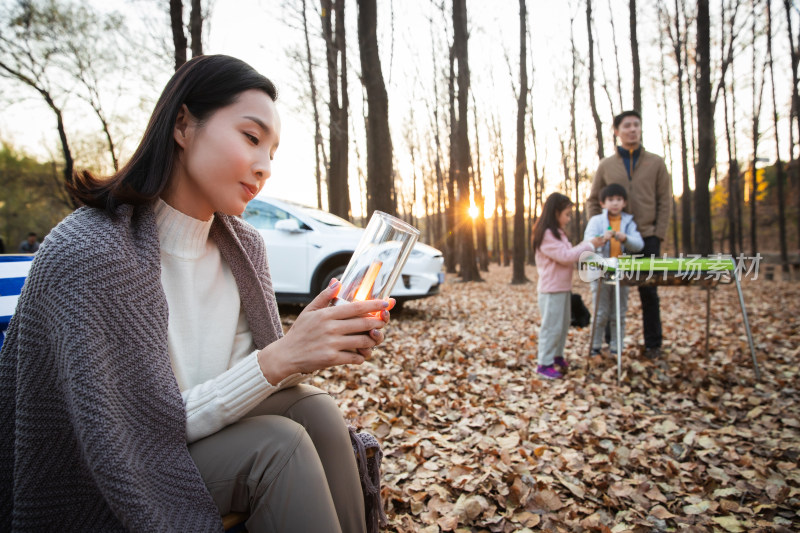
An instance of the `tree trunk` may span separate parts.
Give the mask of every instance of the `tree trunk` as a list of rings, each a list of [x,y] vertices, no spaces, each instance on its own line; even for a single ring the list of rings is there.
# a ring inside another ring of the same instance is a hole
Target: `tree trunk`
[[[479,267],[481,271],[488,272],[489,261],[486,226],[486,220],[484,211],[485,207],[485,198],[482,192],[482,185],[483,187],[481,168],[477,107],[475,104],[473,93],[473,104],[474,118],[476,163],[473,174],[473,186],[475,198],[475,204],[478,210],[478,215],[476,219],[476,229],[478,257]]]
[[[785,170],[780,155],[780,148],[778,124],[778,115],[775,90],[774,71],[774,65],[772,49],[772,29],[771,0],[766,1],[767,21],[767,45],[772,94],[774,135],[775,139],[777,176],[776,175],[777,187],[778,205],[779,239],[782,267],[784,272],[789,272],[786,227],[785,205],[786,201],[784,193]]]
[[[412,194],[410,199],[407,204],[402,204],[405,215],[405,220],[412,226],[418,227],[418,222],[415,215],[415,208],[417,200],[417,164],[416,164],[418,148],[411,126],[405,130],[405,140],[409,150],[412,173],[411,179],[412,183]],[[415,123],[412,109],[409,119],[411,124]]]
[[[689,153],[691,160],[691,168],[695,169],[697,164],[698,152],[698,145],[695,126],[696,122],[695,117],[695,100],[690,96],[696,93],[696,85],[698,73],[696,57],[696,50],[694,63],[695,67],[694,73],[690,70],[689,53],[689,41],[688,22],[689,18],[686,13],[684,0],[681,1],[683,11],[684,27],[683,52],[683,59],[684,63],[683,68],[686,74],[687,86],[687,101],[689,113],[689,125],[688,132],[690,136],[691,146]],[[691,204],[694,208],[694,199]]]
[[[511,253],[508,223],[508,213],[504,167],[501,166],[500,171],[500,184],[501,218],[501,231],[503,266],[509,266],[511,263]]]
[[[715,165],[715,141],[712,98],[711,94],[710,29],[709,0],[697,0],[697,62],[698,68],[697,97],[698,160],[696,165],[694,205],[695,209],[695,252],[707,256],[713,252],[711,228],[709,182]]]
[[[571,146],[573,153],[574,191],[574,214],[572,223],[573,231],[573,241],[578,242],[582,241],[581,220],[580,195],[579,185],[580,179],[578,157],[578,147],[576,117],[576,96],[578,85],[577,63],[578,61],[571,21],[570,25],[571,29],[572,65],[572,74],[570,104]]]
[[[534,194],[531,172],[526,169],[525,183],[527,198],[527,222],[525,225],[525,232],[526,264],[533,265],[534,263],[533,252],[531,244],[533,236],[532,231],[533,208],[534,204],[533,202]]]
[[[497,182],[496,189],[496,204],[499,204],[500,210],[500,239],[501,243],[500,262],[503,266],[509,266],[510,262],[509,243],[509,239],[507,221],[507,207],[506,188],[504,170],[504,164],[505,158],[502,137],[502,131],[499,122],[493,118],[493,133],[495,141],[495,148],[494,153],[496,178]]]
[[[422,185],[423,183],[422,200],[424,212],[425,241],[434,246],[434,238],[433,234],[434,218],[432,215],[432,178],[431,174],[423,172]],[[428,164],[430,165],[432,161],[429,150]]]
[[[796,43],[792,33],[793,27],[791,12],[792,4],[791,0],[784,0],[784,4],[786,16],[791,58],[792,76],[792,97],[790,115],[789,140],[790,140],[789,167],[793,176],[796,198],[797,247],[800,251],[800,165],[796,164],[795,151],[796,142],[800,142],[800,95],[798,92],[798,86],[800,82],[798,71],[798,66],[800,62],[800,51],[798,48],[800,42]],[[794,137],[794,127],[797,126],[797,138]]]
[[[487,237],[486,220],[484,212],[485,206],[485,199],[481,192],[476,191],[475,196],[475,203],[478,210],[478,215],[475,221],[475,225],[477,241],[478,263],[480,271],[488,272],[489,262],[489,257]],[[480,171],[478,168],[476,181],[480,180]]]
[[[62,149],[62,153],[65,161],[63,170],[64,184],[72,183],[74,170],[74,160],[69,146],[65,128],[64,126],[62,110],[57,106],[48,93],[41,92],[47,104],[55,114],[57,119],[57,128]]]
[[[447,187],[448,191],[448,202],[446,211],[447,227],[447,253],[445,257],[446,269],[447,273],[456,273],[459,256],[458,242],[456,238],[456,230],[459,219],[457,215],[455,195],[455,188],[457,172],[456,164],[456,130],[457,124],[455,106],[455,56],[454,49],[451,45],[449,52],[449,77],[448,81],[449,99],[449,163]]]
[[[502,264],[502,254],[500,240],[499,215],[499,202],[497,201],[498,181],[498,177],[495,171],[494,176],[494,182],[495,198],[494,209],[492,219],[492,237],[491,258],[498,263],[498,265]]]
[[[112,164],[115,172],[119,171],[119,162],[117,154],[117,150],[110,130],[110,125],[100,105],[99,98],[95,98],[93,97],[90,104],[101,123],[102,130],[105,137],[109,152],[112,159]]]
[[[724,76],[721,80],[723,97],[725,130],[727,152],[728,158],[728,188],[727,217],[729,253],[733,256],[737,256],[736,207],[736,192],[738,180],[739,168],[738,163],[734,156],[734,150],[735,134],[732,138],[731,131],[731,122],[729,118],[728,93],[726,80]],[[721,28],[723,36],[726,31],[724,4],[722,7]],[[733,83],[736,78],[732,76],[731,83],[731,89],[733,92]],[[721,40],[722,46],[724,49],[724,39]],[[733,38],[733,34],[729,37]]]
[[[346,219],[350,219],[350,205],[348,175],[348,159],[349,143],[346,45],[346,38],[344,28],[344,0],[322,0],[321,5],[322,9],[321,14],[323,33],[326,44],[326,55],[328,71],[329,99],[329,152],[330,156],[327,179],[328,185],[328,208],[330,212]],[[369,170],[370,152],[370,135],[367,135],[367,157]],[[367,99],[370,106],[369,116],[371,119],[371,99]],[[373,212],[368,202],[368,216]],[[369,192],[370,173],[368,169],[368,196]],[[359,20],[362,13],[359,8]]]
[[[367,148],[367,208],[370,213],[377,209],[393,215],[396,211],[395,199],[392,192],[394,188],[393,179],[393,162],[391,136],[388,121],[388,99],[381,68],[376,31],[377,27],[377,9],[375,0],[358,0],[358,26],[359,44],[362,72],[362,82],[366,88],[368,107]]]
[[[533,249],[533,234],[534,226],[537,216],[538,200],[540,195],[539,186],[538,152],[537,149],[536,130],[534,122],[533,104],[534,106],[533,89],[535,80],[532,72],[529,86],[528,95],[530,102],[530,110],[529,115],[533,153],[533,159],[531,163],[533,170],[533,184],[530,183],[531,177],[529,172],[527,178],[530,192],[526,242],[527,256],[527,265],[535,266],[535,253]],[[528,47],[532,56],[533,50],[532,37],[527,16],[526,18],[526,34],[528,42]]]
[[[666,45],[664,39],[664,32],[671,34],[671,28],[669,20],[669,16],[663,3],[660,0],[657,5],[657,9],[659,33],[659,48],[660,70],[661,94],[663,108],[665,117],[669,117],[669,107],[667,95],[667,83],[665,53]],[[678,228],[677,203],[674,194],[671,194],[672,224],[674,255],[678,256],[679,237]],[[668,123],[663,130],[666,136],[666,148],[669,154],[670,165],[669,169],[671,173],[674,172],[674,167],[671,148],[672,144],[671,131]]]
[[[592,0],[586,0],[586,12],[588,35],[589,76],[589,84],[588,82],[590,102],[596,133],[598,148],[598,157],[601,161],[604,157],[603,137],[602,124],[598,112],[595,97],[595,89],[594,56],[593,49],[594,45],[593,40],[592,27],[593,23],[592,18]],[[635,0],[631,0],[632,5]]]
[[[735,225],[732,230],[736,236],[735,243],[737,252],[743,252],[742,221],[743,216],[742,199],[742,188],[741,184],[742,178],[741,167],[739,163],[737,143],[738,136],[737,129],[736,88],[736,83],[737,77],[734,70],[735,63],[732,60],[730,64],[731,74],[731,81],[730,85],[731,99],[731,121],[732,149],[733,159],[735,166],[733,174],[732,195],[733,209]],[[737,32],[735,25],[735,15],[729,19],[728,31],[729,30],[730,45],[732,46]]]
[[[757,34],[756,21],[760,19],[756,16],[756,7],[759,0],[753,0],[751,5],[752,9],[751,17],[752,23],[752,127],[752,159],[750,167],[751,172],[750,203],[750,235],[751,255],[755,257],[758,252],[757,239],[757,205],[758,187],[757,170],[756,165],[758,161],[758,149],[760,137],[760,117],[763,98],[763,90],[765,83],[765,74],[766,62],[762,62],[762,72],[760,85],[756,80],[758,59],[756,50]]]
[[[525,275],[525,257],[526,245],[524,215],[524,184],[527,162],[525,146],[525,122],[528,92],[526,36],[526,0],[519,0],[520,46],[519,67],[520,71],[520,81],[518,99],[516,129],[517,137],[515,179],[514,247],[512,284],[520,284],[528,281]]]
[[[492,137],[494,131],[490,130],[490,149],[491,163],[493,178],[494,204],[492,219],[492,241],[490,256],[490,261],[495,261],[499,264],[502,264],[502,258],[500,244],[499,209],[499,176],[495,166],[497,162],[497,150],[499,141]],[[494,117],[491,118],[494,122]],[[487,123],[487,130],[489,129]]]
[[[56,116],[57,124],[57,129],[64,159],[64,166],[62,174],[64,180],[63,185],[72,183],[74,170],[74,161],[68,141],[67,135],[63,119],[63,111],[55,102],[49,91],[44,87],[37,84],[37,80],[32,79],[23,72],[16,70],[12,67],[0,61],[0,70],[4,70],[14,78],[35,90],[39,93]],[[69,193],[65,196],[72,202],[72,198]],[[78,206],[74,204],[70,207],[77,208]]]
[[[119,170],[119,159],[117,153],[117,148],[113,140],[109,121],[103,109],[99,87],[97,79],[89,66],[80,59],[77,64],[78,71],[72,75],[86,88],[87,96],[79,96],[83,99],[90,105],[101,124],[102,131],[106,139],[106,143],[112,160],[112,164],[115,172]]]
[[[315,171],[317,202],[317,207],[322,210],[322,194],[321,155],[325,158],[324,146],[321,131],[321,127],[317,101],[317,91],[313,69],[313,61],[310,44],[310,38],[308,29],[306,0],[302,0],[302,17],[304,34],[306,49],[307,73],[310,88],[315,128],[314,142],[315,148]]]
[[[444,190],[444,178],[440,158],[441,160],[440,146],[437,132],[435,168],[436,178],[436,208],[434,214],[434,241],[437,247],[442,246],[443,236],[443,223],[444,211],[443,198],[442,194]]]
[[[800,81],[798,71],[798,67],[800,63],[800,43],[796,43],[793,34],[793,25],[791,12],[792,8],[792,4],[791,0],[784,0],[784,5],[787,23],[787,32],[789,40],[790,53],[792,73],[792,97],[790,109],[790,126],[789,130],[790,150],[789,154],[790,162],[795,161],[795,148],[800,140],[800,98],[799,87]],[[797,137],[794,136],[794,128],[797,127]],[[798,216],[798,222],[800,222],[800,216]]]
[[[437,247],[442,246],[442,215],[443,217],[442,193],[444,190],[444,180],[441,161],[441,144],[439,124],[439,112],[440,106],[438,85],[437,81],[439,73],[436,58],[437,54],[433,53],[433,82],[434,102],[431,121],[431,128],[433,133],[435,148],[435,160],[436,196],[436,207],[434,211],[433,242]],[[434,44],[434,36],[433,21],[431,18],[431,50],[435,49]]]
[[[444,199],[441,195],[445,188],[444,181],[444,176],[442,171],[441,156],[438,137],[439,135],[437,132],[436,151],[436,208],[434,214],[433,239],[437,247],[443,247],[444,231],[444,218],[445,210]]]
[[[464,222],[459,224],[457,233],[460,247],[460,276],[463,281],[481,281],[476,261],[472,222],[467,214],[470,206],[470,184],[469,177],[470,155],[468,132],[468,106],[470,78],[468,63],[468,38],[466,0],[453,0],[454,54],[457,64],[457,90],[458,112],[455,140],[455,156],[456,180],[458,188],[458,215]]]
[[[412,196],[409,207],[409,221],[412,226],[419,227],[419,220],[416,208],[418,195],[417,192],[417,183],[416,166],[413,166],[412,185]]]
[[[503,266],[508,267],[511,263],[511,253],[508,223],[508,218],[507,199],[505,191],[505,183],[504,168],[501,171],[501,179],[500,183],[502,200],[501,209],[501,229],[502,251],[502,262]]]
[[[683,74],[684,70],[683,50],[684,46],[684,41],[687,37],[686,32],[681,31],[680,19],[683,12],[679,7],[678,0],[675,0],[675,36],[672,41],[676,59],[678,82],[678,96],[681,144],[682,189],[681,204],[681,247],[683,252],[689,254],[692,250],[692,192],[689,185],[689,171],[688,158],[689,150],[687,138],[685,115]]]
[[[174,48],[175,70],[178,70],[186,61],[187,40],[184,29],[183,20],[183,5],[182,0],[170,0],[170,17]]]
[[[338,140],[341,153],[339,160],[335,162],[337,170],[337,186],[341,186],[342,192],[335,206],[341,217],[349,220],[351,216],[351,207],[349,187],[349,98],[346,36],[345,27],[345,0],[335,0],[336,17],[335,30],[335,42],[340,56],[339,74],[341,97],[341,104],[338,116],[338,129],[340,133]],[[334,163],[331,157],[331,165]]]
[[[354,141],[353,145],[356,158],[356,164],[358,175],[359,199],[359,211],[367,215],[367,186],[366,163],[362,157],[359,148],[354,125],[351,134],[352,132]],[[366,97],[364,86],[362,84],[362,97],[361,101],[362,105],[362,115],[364,123],[364,128],[366,132],[367,124]],[[361,220],[365,222],[365,217],[362,215]]]
[[[737,256],[736,221],[736,189],[738,182],[738,178],[739,170],[738,163],[733,156],[732,147],[731,145],[733,141],[731,135],[728,113],[727,88],[723,86],[723,96],[725,108],[725,119],[726,143],[728,154],[728,187],[727,218],[729,245],[729,251],[731,255]]]
[[[192,57],[197,57],[203,55],[202,36],[202,31],[204,19],[202,12],[201,0],[191,0],[190,23],[190,27],[191,45]]]
[[[738,136],[737,129],[736,88],[736,83],[737,77],[734,70],[735,65],[732,60],[730,65],[731,71],[731,81],[730,85],[731,99],[731,122],[732,148],[733,160],[735,163],[735,172],[733,173],[732,198],[728,200],[733,202],[734,209],[733,209],[735,225],[733,229],[736,236],[735,243],[737,252],[743,252],[743,238],[742,233],[743,229],[742,184],[742,176],[741,167],[739,163],[737,143]],[[729,34],[731,46],[732,45],[737,31],[735,27],[735,17],[731,17],[729,21]]]
[[[736,256],[738,247],[737,232],[737,219],[736,206],[737,190],[739,175],[739,167],[738,162],[729,155],[728,168],[728,204],[727,208],[729,240],[729,249],[731,255]]]
[[[630,0],[629,4],[630,8],[630,30],[633,76],[633,108],[641,113],[642,109],[640,75],[639,46],[638,48],[637,25],[636,0]]]
[[[437,247],[442,247],[443,232],[442,231],[442,218],[444,214],[444,210],[442,193],[444,189],[444,180],[441,165],[441,148],[438,129],[438,120],[436,120],[435,141],[434,167],[435,171],[435,207],[432,211],[433,223],[433,239],[431,242]]]
[[[611,14],[610,19],[612,31],[612,37],[614,48],[614,53],[617,77],[617,86],[620,110],[620,113],[624,108],[622,93],[621,74],[619,59],[619,53],[616,36],[616,30],[614,22],[614,11],[610,0],[608,0],[609,12]],[[613,105],[612,108],[612,115],[613,113]]]
[[[531,214],[529,218],[529,235],[526,244],[529,249],[528,260],[528,264],[535,265],[535,254],[532,247],[533,241],[533,227],[537,218],[537,211],[541,203],[541,192],[542,188],[541,179],[539,171],[539,164],[536,131],[534,123],[533,112],[531,108],[530,117],[530,124],[532,136],[533,158],[532,165],[534,177],[533,186],[533,198],[531,201]],[[531,105],[533,108],[533,97],[531,92]],[[534,84],[532,79],[531,87]]]

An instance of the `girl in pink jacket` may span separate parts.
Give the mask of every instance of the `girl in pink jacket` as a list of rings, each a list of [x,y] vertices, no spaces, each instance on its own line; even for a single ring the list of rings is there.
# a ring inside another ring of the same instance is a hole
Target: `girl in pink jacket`
[[[542,214],[535,225],[533,235],[533,246],[538,273],[538,303],[542,320],[538,345],[538,363],[537,372],[546,379],[556,379],[561,378],[568,365],[563,356],[571,316],[570,295],[574,265],[583,251],[591,251],[605,243],[604,237],[596,237],[572,247],[567,237],[565,229],[572,215],[572,201],[566,196],[559,193],[551,193],[545,202]]]

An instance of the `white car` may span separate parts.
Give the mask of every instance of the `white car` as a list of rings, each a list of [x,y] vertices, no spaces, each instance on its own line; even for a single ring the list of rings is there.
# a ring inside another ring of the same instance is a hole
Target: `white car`
[[[251,201],[242,215],[243,219],[255,227],[265,240],[273,286],[279,303],[308,303],[327,286],[333,277],[340,279],[359,241],[364,230],[337,216],[321,210],[282,200],[261,197]],[[416,243],[391,294],[401,306],[404,301],[437,295],[444,280],[442,252],[423,243]]]

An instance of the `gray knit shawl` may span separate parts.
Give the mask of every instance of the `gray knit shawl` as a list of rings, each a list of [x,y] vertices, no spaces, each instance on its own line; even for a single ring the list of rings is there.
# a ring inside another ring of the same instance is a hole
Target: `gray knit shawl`
[[[171,367],[167,346],[168,309],[160,278],[160,255],[157,229],[152,204],[138,207],[123,206],[112,216],[98,209],[81,208],[63,220],[46,238],[32,265],[0,354],[0,531],[166,531],[199,532],[222,530],[220,516],[187,450],[183,401]],[[217,214],[210,233],[233,272],[256,346],[261,348],[279,338],[282,333],[262,239],[254,229],[237,218]]]

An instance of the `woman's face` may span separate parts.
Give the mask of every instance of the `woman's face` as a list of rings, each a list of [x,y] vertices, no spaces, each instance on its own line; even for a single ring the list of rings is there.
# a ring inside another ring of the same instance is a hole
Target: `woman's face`
[[[566,229],[568,223],[569,223],[571,216],[571,206],[569,206],[557,213],[557,221],[561,229]]]
[[[271,174],[271,160],[278,146],[280,137],[280,121],[274,102],[265,92],[255,89],[242,92],[233,104],[217,110],[200,125],[184,106],[177,119],[173,136],[180,148],[169,186],[161,197],[174,208],[198,220],[208,220],[216,212],[232,215],[241,215],[249,201],[258,194]]]

